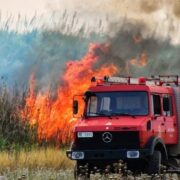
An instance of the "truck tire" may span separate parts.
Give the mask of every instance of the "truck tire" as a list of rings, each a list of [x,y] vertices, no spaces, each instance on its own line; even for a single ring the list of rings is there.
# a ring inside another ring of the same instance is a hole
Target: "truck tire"
[[[88,175],[84,176],[86,175],[81,174],[81,173],[78,166],[79,166],[79,164],[77,161],[74,168],[74,179],[77,180],[86,180],[90,179],[90,175],[88,172]]]
[[[153,174],[160,173],[161,167],[161,161],[162,157],[161,156],[161,152],[159,151],[154,151],[154,152],[148,163],[148,174]]]

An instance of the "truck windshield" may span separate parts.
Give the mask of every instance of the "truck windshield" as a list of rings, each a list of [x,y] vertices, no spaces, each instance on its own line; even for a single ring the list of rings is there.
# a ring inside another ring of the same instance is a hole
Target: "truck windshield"
[[[147,115],[148,113],[148,100],[147,93],[145,92],[134,91],[132,92],[101,92],[95,93],[87,97],[88,101],[86,112],[86,115],[89,116],[125,116],[129,115],[130,116]]]

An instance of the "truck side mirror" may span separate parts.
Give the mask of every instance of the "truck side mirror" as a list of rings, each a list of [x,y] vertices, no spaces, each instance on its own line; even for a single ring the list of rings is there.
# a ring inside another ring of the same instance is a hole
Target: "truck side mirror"
[[[169,111],[170,109],[170,102],[168,97],[164,97],[163,100],[163,110],[165,111]]]
[[[78,102],[79,101],[75,100],[73,102],[73,114],[77,114],[78,112]]]

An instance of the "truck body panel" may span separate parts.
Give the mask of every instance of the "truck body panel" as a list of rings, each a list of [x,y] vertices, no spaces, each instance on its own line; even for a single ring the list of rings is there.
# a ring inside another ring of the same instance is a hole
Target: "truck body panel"
[[[174,123],[176,123],[177,133],[177,143],[171,147],[168,148],[169,152],[169,153],[171,156],[175,156],[180,155],[180,88],[178,87],[172,87],[172,88],[174,92],[174,102],[175,100],[174,104],[175,108],[174,106],[174,113],[176,114],[177,122]]]

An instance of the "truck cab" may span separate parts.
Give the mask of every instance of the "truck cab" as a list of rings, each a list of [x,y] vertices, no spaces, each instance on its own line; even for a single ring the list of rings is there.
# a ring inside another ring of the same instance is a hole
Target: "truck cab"
[[[168,165],[170,157],[178,157],[180,153],[178,132],[179,127],[178,118],[178,109],[180,103],[177,99],[177,95],[180,95],[179,87],[177,87],[178,82],[178,77],[172,76],[153,78],[141,78],[119,77],[107,77],[107,76],[101,79],[92,78],[92,86],[84,93],[83,98],[85,104],[82,117],[79,118],[74,128],[74,138],[70,150],[67,151],[67,157],[77,161],[75,172],[77,177],[79,174],[79,167],[88,163],[88,173],[96,166],[101,169],[105,169],[107,165],[112,164],[122,159],[132,171],[137,170],[145,171],[149,173],[159,173],[161,170],[161,164]],[[73,105],[74,114],[78,114],[78,101],[74,98]],[[173,86],[168,85],[173,82]]]

